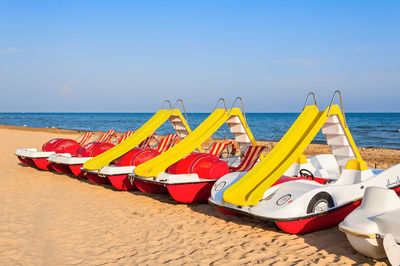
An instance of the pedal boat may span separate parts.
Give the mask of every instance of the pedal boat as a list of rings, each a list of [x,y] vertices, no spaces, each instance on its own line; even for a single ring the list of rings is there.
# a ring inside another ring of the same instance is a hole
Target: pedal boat
[[[361,204],[363,195],[366,188],[372,186],[393,189],[396,193],[400,193],[400,181],[397,176],[400,174],[400,165],[388,169],[374,174],[373,170],[367,168],[365,162],[354,159],[349,161],[346,168],[336,180],[321,183],[311,180],[296,180],[292,182],[286,182],[271,187],[263,194],[263,199],[259,201],[257,205],[245,206],[238,206],[232,205],[223,201],[223,192],[241,176],[226,176],[222,178],[214,185],[209,203],[220,208],[224,208],[244,214],[275,222],[283,231],[295,234],[301,234],[323,229],[336,225],[342,221],[346,216]]]
[[[339,225],[339,230],[345,233],[349,242],[355,250],[364,255],[378,260],[387,256],[392,265],[400,265],[400,200],[395,191],[380,187],[369,187],[365,189],[364,198],[360,207],[351,212]],[[389,171],[394,171],[394,169]]]
[[[21,163],[28,166],[36,167],[42,170],[51,170],[50,162],[46,160],[53,154],[67,153],[71,154],[76,155],[79,148],[87,142],[91,137],[93,133],[91,132],[85,132],[80,138],[79,142],[73,139],[57,138],[50,140],[43,144],[41,152],[34,148],[23,148],[16,150],[15,154]]]
[[[81,168],[86,161],[106,151],[115,146],[115,145],[111,143],[93,142],[79,148],[75,156],[69,153],[54,154],[50,155],[48,159],[47,159],[50,163],[51,168],[58,172],[63,173],[71,173],[80,178],[84,177],[83,173],[81,170]]]
[[[86,161],[106,151],[115,146],[111,141],[104,142],[98,141],[87,144],[80,147],[75,155],[69,153],[53,154],[47,159],[50,163],[51,168],[56,171],[62,173],[71,173],[77,177],[84,178],[84,172],[80,169]],[[132,131],[128,131],[118,139],[118,143],[120,143],[130,136],[135,132]]]

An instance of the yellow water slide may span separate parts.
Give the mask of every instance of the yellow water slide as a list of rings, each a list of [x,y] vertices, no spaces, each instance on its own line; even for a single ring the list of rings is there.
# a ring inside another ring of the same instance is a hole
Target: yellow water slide
[[[103,167],[109,165],[110,162],[114,160],[128,152],[132,149],[136,147],[144,140],[152,134],[163,124],[169,119],[177,132],[186,135],[180,137],[184,137],[191,131],[185,119],[180,110],[175,108],[173,109],[161,109],[156,113],[132,135],[124,141],[114,147],[103,153],[89,160],[84,163],[83,168],[90,170],[99,170]]]
[[[235,139],[239,144],[243,143],[257,145],[254,138],[240,109],[238,108],[232,108],[228,110],[219,108],[213,111],[197,128],[184,139],[172,148],[160,155],[136,167],[134,171],[135,175],[143,177],[154,177],[163,172],[170,166],[186,156],[202,144],[216,132],[225,122],[229,124],[231,132],[235,134]]]
[[[336,149],[339,158],[340,148],[344,149],[348,149],[346,156],[362,159],[345,123],[345,120],[341,110],[338,105],[332,105],[324,111],[319,111],[316,105],[305,106],[302,112],[294,123],[278,143],[266,157],[250,171],[226,190],[223,195],[223,200],[228,203],[240,206],[256,205],[262,198],[266,190],[280,178],[284,173],[296,160],[301,155],[330,117],[335,116],[336,126],[339,130],[335,131],[331,128],[330,138],[324,133],[332,149]],[[344,138],[348,147],[343,148],[339,145],[334,145],[342,143]],[[328,126],[332,124],[326,123]],[[330,130],[326,129],[327,133]]]

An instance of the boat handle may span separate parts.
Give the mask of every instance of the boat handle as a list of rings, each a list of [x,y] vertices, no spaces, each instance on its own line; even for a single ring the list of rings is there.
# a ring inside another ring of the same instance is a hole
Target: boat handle
[[[182,109],[183,109],[186,121],[186,123],[188,123],[188,119],[186,111],[183,100],[182,99],[178,99],[178,101],[177,99],[174,105],[173,110],[175,110],[178,103],[181,103]]]
[[[222,101],[224,105],[225,111],[227,111],[226,104],[226,102],[224,98],[219,98],[214,108],[214,111],[216,109],[220,101],[221,102]]]
[[[331,107],[332,105],[336,95],[338,94],[339,96],[341,108],[342,113],[344,120],[345,127],[347,127],[347,124],[345,115],[344,111],[342,98],[341,93],[341,91],[340,90],[336,90],[333,95],[330,103],[327,115],[328,118],[330,113]]]
[[[232,109],[238,100],[240,100],[241,104],[241,107],[244,118],[245,119],[246,127],[248,126],[247,121],[246,115],[245,113],[243,101],[242,97],[236,97],[236,98],[230,108],[230,110],[228,114],[228,118],[229,117],[232,110]]]
[[[221,131],[223,132],[225,137],[224,141],[228,140],[227,134],[225,129],[224,128],[220,128],[218,129],[214,132],[215,133],[211,135],[211,139],[214,141],[217,141],[215,140],[217,139],[212,137],[216,135],[214,134],[220,131]]]
[[[313,96],[314,104],[315,105],[317,106],[316,96],[315,96],[314,92],[309,92],[307,96],[306,100],[304,104],[303,109],[304,110],[308,103],[310,96]]]
[[[277,144],[279,142],[282,137],[278,136],[271,136],[270,143],[269,143],[273,149],[274,145],[274,140],[276,140]]]
[[[164,101],[161,106],[161,109],[163,109],[166,103],[170,106],[170,110],[173,109],[172,106],[171,102],[169,102],[171,101],[167,99],[165,100]]]

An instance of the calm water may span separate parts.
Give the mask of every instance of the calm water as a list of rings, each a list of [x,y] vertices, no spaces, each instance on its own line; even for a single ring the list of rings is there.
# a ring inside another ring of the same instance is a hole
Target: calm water
[[[120,132],[128,130],[135,130],[148,120],[154,114],[148,113],[0,113],[0,124],[33,127],[41,127],[101,131],[105,131],[109,129],[115,129]],[[364,147],[383,147],[400,149],[400,113],[346,113],[347,123],[357,145]],[[276,136],[281,137],[296,119],[298,115],[297,113],[247,113],[247,118],[250,128],[257,140],[270,140],[272,136]],[[209,114],[204,113],[192,113],[188,115],[189,125],[193,129],[201,123]],[[165,123],[156,133],[165,134],[174,130],[169,123]],[[226,126],[224,129],[217,132],[214,136],[222,137],[226,134],[230,137],[229,131]],[[319,133],[313,143],[324,143],[324,139],[323,134]]]

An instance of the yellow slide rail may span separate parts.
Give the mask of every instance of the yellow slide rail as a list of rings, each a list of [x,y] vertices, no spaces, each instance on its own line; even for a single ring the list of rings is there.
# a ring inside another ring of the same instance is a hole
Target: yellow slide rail
[[[128,152],[132,149],[136,147],[144,140],[153,133],[163,124],[172,117],[179,117],[179,118],[189,134],[191,130],[187,122],[182,113],[179,109],[161,109],[156,113],[132,135],[124,141],[105,152],[89,160],[84,163],[83,168],[90,170],[99,170],[103,167],[109,165],[110,162],[114,160]]]
[[[239,108],[232,108],[228,110],[220,108],[217,108],[191,133],[184,139],[177,144],[172,148],[160,155],[136,167],[134,171],[135,175],[143,177],[156,177],[159,173],[164,172],[171,165],[175,163],[189,154],[197,147],[200,146],[230,118],[235,116],[239,118],[252,144],[256,146],[256,142],[247,124],[245,117]]]
[[[267,156],[250,171],[226,190],[223,195],[223,200],[228,203],[240,206],[256,205],[262,198],[266,190],[280,178],[284,173],[296,160],[304,151],[317,134],[329,117],[337,115],[348,139],[351,147],[357,159],[361,159],[359,152],[345,122],[345,119],[341,110],[338,105],[331,105],[324,111],[319,111],[316,105],[305,106],[302,112],[294,123],[274,148],[269,152]]]

